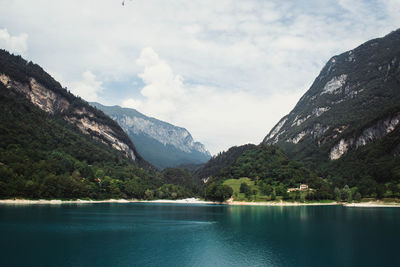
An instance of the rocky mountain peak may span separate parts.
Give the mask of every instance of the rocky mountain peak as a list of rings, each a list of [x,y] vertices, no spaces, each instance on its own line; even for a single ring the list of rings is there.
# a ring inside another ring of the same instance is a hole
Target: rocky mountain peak
[[[400,94],[400,29],[382,38],[375,39],[367,42],[354,49],[333,57],[326,64],[310,88],[303,96],[292,111],[278,122],[264,139],[262,143],[275,144],[284,148],[287,152],[307,156],[319,151],[320,155],[331,160],[338,159],[350,149],[362,146],[391,132],[398,124],[397,110],[399,112]]]

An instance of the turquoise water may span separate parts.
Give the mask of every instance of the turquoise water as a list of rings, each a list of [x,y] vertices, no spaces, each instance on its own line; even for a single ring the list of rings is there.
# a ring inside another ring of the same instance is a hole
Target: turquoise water
[[[348,208],[337,206],[281,207],[261,207],[241,206],[128,203],[124,204],[36,205],[28,206],[16,206],[0,205],[0,266],[399,266],[400,232],[400,208]]]

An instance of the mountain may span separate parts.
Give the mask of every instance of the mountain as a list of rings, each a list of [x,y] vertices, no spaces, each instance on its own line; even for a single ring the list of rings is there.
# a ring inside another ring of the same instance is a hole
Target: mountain
[[[50,115],[62,117],[67,122],[77,127],[83,133],[89,135],[94,139],[111,147],[123,153],[126,157],[139,163],[145,165],[147,164],[137,152],[135,147],[129,138],[117,123],[116,123],[102,112],[92,107],[85,101],[78,97],[76,97],[64,88],[39,66],[31,62],[27,62],[19,56],[10,55],[6,50],[0,50],[0,81],[7,89],[15,91],[23,95],[34,105]]]
[[[367,42],[354,49],[333,57],[329,60],[313,83],[309,90],[303,95],[293,110],[275,125],[263,141],[264,144],[274,144],[280,147],[292,158],[303,160],[309,165],[320,169],[325,174],[357,184],[361,180],[380,183],[391,181],[397,183],[400,179],[398,168],[400,145],[399,131],[400,115],[400,30],[396,30],[382,38],[374,39]]]
[[[200,167],[195,170],[195,176],[201,179],[205,180],[209,177],[219,174],[223,169],[228,167],[236,161],[238,157],[242,155],[246,151],[255,148],[256,146],[252,144],[248,144],[240,146],[235,146],[230,148],[226,151],[221,152],[217,155],[213,157],[206,163]]]
[[[144,158],[155,166],[162,169],[168,167],[174,167],[183,164],[197,164],[206,162],[211,157],[209,152],[205,148],[203,144],[194,141],[191,135],[186,129],[146,116],[134,109],[124,108],[117,106],[105,106],[98,103],[89,103],[93,106],[101,110],[115,120],[125,131],[135,144],[138,151]]]

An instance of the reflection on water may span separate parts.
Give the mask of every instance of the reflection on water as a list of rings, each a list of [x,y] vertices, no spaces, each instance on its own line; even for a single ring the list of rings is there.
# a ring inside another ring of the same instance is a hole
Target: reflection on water
[[[400,236],[400,209],[392,208],[348,208],[336,206],[280,207],[204,205],[145,204],[141,203],[113,204],[64,205],[60,206],[0,206],[0,236],[1,266],[397,266],[397,243]],[[22,250],[25,257],[19,256]]]

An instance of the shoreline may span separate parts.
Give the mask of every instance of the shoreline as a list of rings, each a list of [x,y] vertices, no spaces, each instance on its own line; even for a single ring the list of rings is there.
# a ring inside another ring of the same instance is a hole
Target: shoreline
[[[86,204],[109,203],[137,203],[182,204],[208,204],[217,205],[240,206],[311,206],[331,206],[356,207],[400,207],[400,203],[386,203],[382,201],[374,201],[354,203],[343,203],[339,202],[321,203],[312,203],[290,202],[281,201],[279,202],[249,202],[228,200],[227,202],[219,202],[207,201],[196,198],[186,198],[188,199],[169,200],[167,199],[151,200],[123,199],[92,200],[83,200],[79,199],[75,200],[59,200],[55,199],[51,200],[39,199],[40,200],[17,199],[8,199],[0,200],[0,204],[17,205],[51,205],[74,204]]]
[[[81,199],[73,200],[64,200],[54,199],[50,200],[42,199],[35,200],[23,199],[6,199],[0,200],[0,204],[23,205],[31,205],[42,204],[46,205],[50,204],[50,205],[73,204],[87,204],[110,203],[167,203],[190,204],[222,204],[216,202],[208,201],[204,201],[199,199],[193,198],[188,198],[186,199],[170,200],[166,199],[152,200],[123,199],[117,199],[95,200],[85,200]]]
[[[368,202],[350,203],[344,203],[343,206],[348,207],[400,207],[400,203],[390,202],[386,203],[382,201],[372,201]]]

